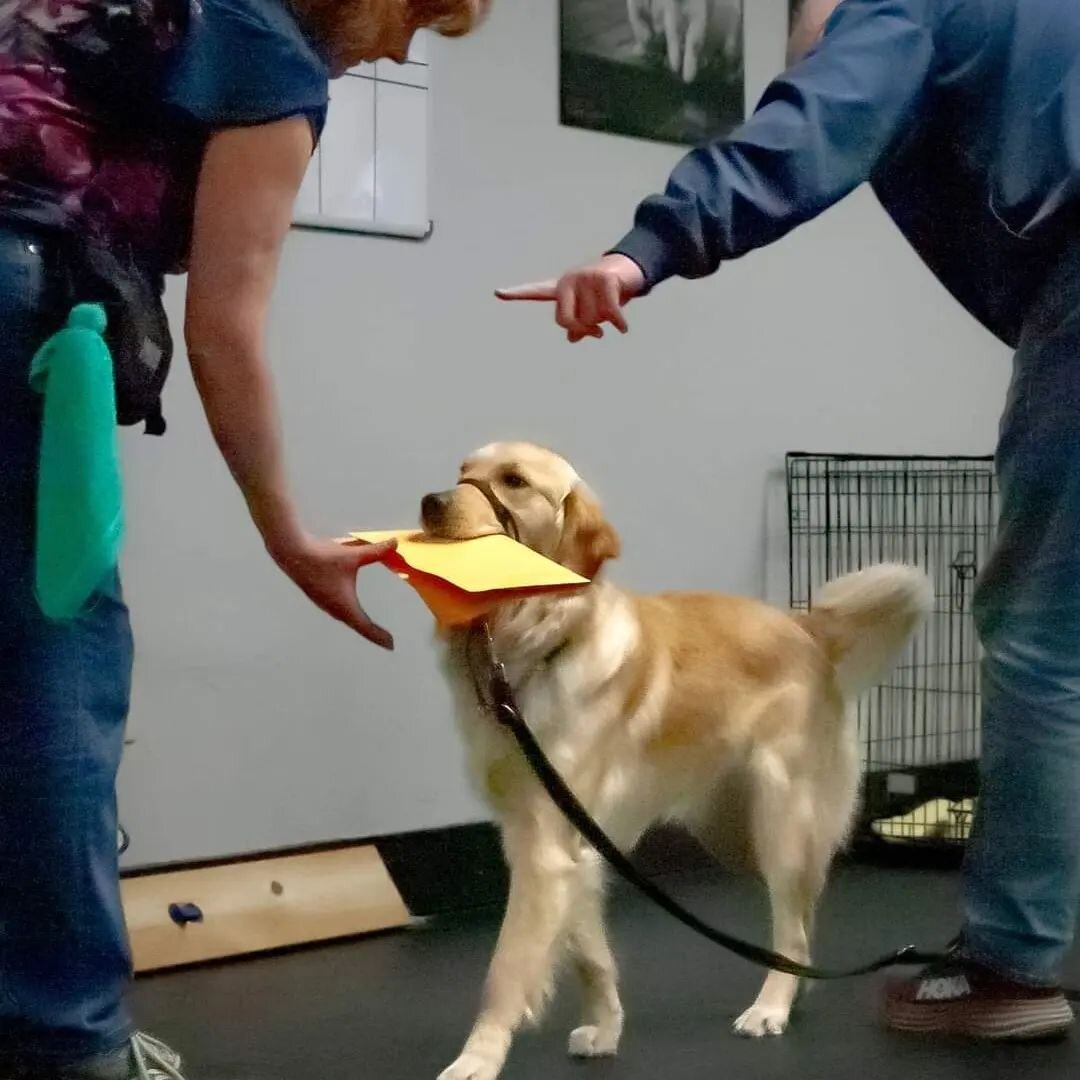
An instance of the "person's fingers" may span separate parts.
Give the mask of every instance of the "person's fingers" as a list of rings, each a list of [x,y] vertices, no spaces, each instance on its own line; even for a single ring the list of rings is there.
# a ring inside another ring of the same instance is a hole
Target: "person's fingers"
[[[498,299],[509,301],[521,301],[548,302],[556,300],[558,284],[557,279],[549,279],[544,281],[497,289],[495,294]]]
[[[578,343],[586,338],[603,338],[604,334],[602,327],[597,325],[585,330],[576,329],[567,332],[568,341],[572,344]]]
[[[358,569],[384,560],[397,549],[397,541],[394,539],[372,544],[363,544],[349,549],[353,554],[353,565]]]
[[[599,308],[596,283],[587,280],[578,291],[577,296],[576,319],[576,328],[589,334],[593,328],[597,327],[600,320],[599,315]]]
[[[343,621],[368,641],[388,651],[394,651],[394,640],[392,634],[384,628],[373,622],[357,600]]]
[[[591,278],[582,282],[577,292],[576,320],[568,328],[568,339],[573,345],[587,338],[601,339],[604,335],[601,323],[604,319],[603,310],[605,303],[602,290],[603,286],[601,280]]]
[[[577,305],[576,286],[572,280],[564,279],[559,284],[557,290],[556,322],[559,326],[569,331],[577,329],[577,321],[576,317]]]
[[[346,598],[346,608],[344,622],[367,640],[376,645],[389,651],[394,649],[394,640],[390,632],[372,621],[360,603],[356,591],[356,582],[353,578],[348,584]],[[356,570],[382,561],[397,549],[397,541],[392,539],[374,544],[365,545],[355,550],[352,567]]]
[[[601,317],[610,322],[621,333],[625,335],[628,331],[628,327],[621,303],[621,289],[619,281],[613,276],[607,276],[604,282],[604,291]]]

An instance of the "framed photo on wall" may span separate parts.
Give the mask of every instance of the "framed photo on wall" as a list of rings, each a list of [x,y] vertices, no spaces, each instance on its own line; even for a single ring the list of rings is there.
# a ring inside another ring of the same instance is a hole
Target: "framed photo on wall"
[[[729,131],[744,119],[743,0],[561,0],[561,118],[564,125],[672,143],[694,145]]]

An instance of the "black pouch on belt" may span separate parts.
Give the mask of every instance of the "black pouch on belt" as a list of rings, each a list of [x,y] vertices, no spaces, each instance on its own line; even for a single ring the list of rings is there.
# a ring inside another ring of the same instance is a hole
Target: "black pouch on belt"
[[[162,300],[164,281],[163,275],[149,272],[121,248],[108,248],[84,237],[68,237],[64,245],[62,284],[67,309],[81,303],[98,303],[104,307],[108,319],[105,337],[113,359],[118,423],[126,426],[145,423],[145,434],[162,435],[167,427],[162,412],[161,396],[173,356],[173,342]]]

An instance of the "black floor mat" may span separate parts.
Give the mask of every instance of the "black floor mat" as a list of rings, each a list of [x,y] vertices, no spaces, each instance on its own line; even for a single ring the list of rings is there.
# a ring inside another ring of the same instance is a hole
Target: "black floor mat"
[[[484,912],[389,936],[141,980],[133,996],[139,1023],[184,1051],[190,1080],[430,1080],[454,1059],[469,1028],[498,924],[498,912]],[[786,1036],[756,1043],[732,1036],[729,1025],[755,995],[761,974],[694,936],[643,900],[615,890],[610,923],[620,964],[627,1029],[619,1058],[585,1065],[565,1058],[566,1037],[576,1022],[577,991],[568,983],[562,987],[540,1030],[519,1036],[503,1075],[508,1080],[713,1080],[862,1080],[953,1080],[960,1074],[987,1080],[1057,1080],[1080,1070],[1080,1039],[1057,1045],[1018,1047],[923,1041],[889,1034],[876,1021],[880,979],[819,986],[807,994]],[[942,945],[955,932],[957,876],[943,871],[846,867],[835,874],[822,911],[816,959],[844,966],[913,941],[929,947]],[[668,879],[667,885],[686,903],[724,927],[766,940],[766,903],[752,884],[707,873]],[[1080,958],[1073,956],[1069,982],[1080,985]]]

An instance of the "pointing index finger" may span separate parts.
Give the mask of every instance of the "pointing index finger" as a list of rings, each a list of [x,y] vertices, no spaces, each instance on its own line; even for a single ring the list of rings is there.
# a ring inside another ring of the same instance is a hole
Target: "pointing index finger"
[[[528,301],[549,302],[557,299],[557,279],[549,279],[544,281],[497,289],[495,294],[499,299],[507,301]]]

